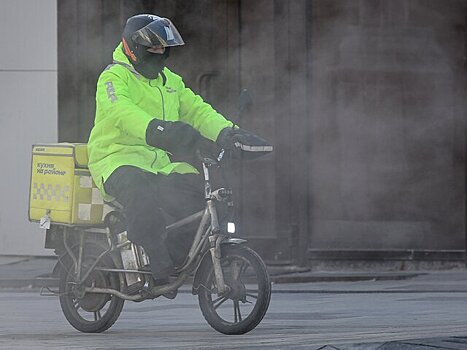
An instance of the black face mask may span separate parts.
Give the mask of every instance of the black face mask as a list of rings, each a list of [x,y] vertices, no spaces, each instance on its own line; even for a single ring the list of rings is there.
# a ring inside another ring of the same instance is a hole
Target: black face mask
[[[133,65],[136,71],[148,79],[156,79],[162,71],[165,66],[165,62],[169,55],[169,48],[167,48],[163,54],[157,54],[153,53],[145,52],[139,63]]]

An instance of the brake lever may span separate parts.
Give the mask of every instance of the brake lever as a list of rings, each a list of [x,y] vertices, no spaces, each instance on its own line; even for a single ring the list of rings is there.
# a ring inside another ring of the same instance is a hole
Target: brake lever
[[[209,167],[212,166],[216,166],[218,167],[219,165],[217,160],[207,157],[203,157],[203,156],[200,151],[201,150],[196,150],[196,152],[195,152],[198,159],[205,165]]]
[[[219,163],[221,162],[223,158],[225,153],[225,149],[222,148],[217,158],[217,162]]]

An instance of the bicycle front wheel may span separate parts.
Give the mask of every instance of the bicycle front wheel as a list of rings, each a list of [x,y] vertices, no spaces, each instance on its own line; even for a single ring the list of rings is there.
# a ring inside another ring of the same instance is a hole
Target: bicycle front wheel
[[[224,334],[244,334],[255,328],[262,320],[268,308],[271,294],[271,282],[264,263],[257,253],[251,249],[243,246],[223,246],[221,264],[224,276],[225,283],[228,287],[228,292],[218,296],[213,264],[206,264],[201,272],[200,285],[198,296],[200,308],[204,317],[211,327]]]

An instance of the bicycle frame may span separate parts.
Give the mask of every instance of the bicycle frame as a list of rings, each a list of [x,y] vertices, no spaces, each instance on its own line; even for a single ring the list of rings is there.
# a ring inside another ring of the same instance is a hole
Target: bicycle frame
[[[218,162],[222,159],[223,153],[222,151],[217,161],[207,158],[202,159],[205,188],[205,196],[206,204],[205,209],[180,220],[166,227],[168,232],[176,229],[201,219],[191,247],[182,266],[176,268],[177,278],[169,284],[153,287],[150,292],[150,298],[154,298],[177,288],[181,286],[191,272],[197,270],[204,256],[210,253],[213,265],[218,295],[223,294],[229,290],[225,283],[220,261],[222,244],[238,244],[246,242],[246,240],[234,238],[229,234],[220,230],[216,202],[231,200],[231,190],[222,188],[211,192],[209,168],[214,165],[218,166]],[[96,267],[100,260],[109,253],[120,249],[132,243],[128,241],[116,245],[109,231],[105,230],[109,243],[108,249],[98,256],[89,269],[83,275],[81,266],[84,244],[84,232],[82,232],[77,258],[67,243],[67,235],[65,230],[64,239],[64,244],[67,252],[73,261],[77,278],[76,284],[81,285],[94,269],[103,271],[119,273],[151,274],[150,272],[137,270],[117,269],[102,268]],[[148,298],[141,295],[129,295],[114,289],[91,287],[86,287],[81,291],[91,293],[100,293],[111,294],[126,300],[140,301]]]

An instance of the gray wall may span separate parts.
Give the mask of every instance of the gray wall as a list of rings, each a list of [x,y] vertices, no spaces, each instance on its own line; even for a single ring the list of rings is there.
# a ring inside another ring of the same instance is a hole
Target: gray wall
[[[0,184],[0,192],[2,196],[0,203],[0,254],[49,254],[44,248],[44,233],[37,225],[28,223],[28,201],[32,143],[57,142],[57,35],[56,0],[2,0],[0,15],[0,44],[1,49],[0,63],[0,138],[2,173]]]
[[[387,1],[313,1],[312,37],[313,43],[311,72],[313,91],[312,97],[311,158],[312,233],[310,247],[321,249],[463,249],[465,236],[465,150],[464,146],[465,86],[464,54],[466,1],[407,0]]]
[[[59,15],[59,80],[60,140],[85,141],[92,125],[95,82],[100,71],[108,63],[125,18],[134,13],[151,12],[172,17],[188,44],[174,51],[168,65],[182,75],[189,86],[202,93],[217,108],[245,128],[252,130],[275,142],[275,154],[258,162],[236,165],[236,186],[241,185],[237,202],[243,205],[239,213],[242,232],[261,249],[263,256],[304,259],[307,248],[323,250],[464,249],[465,239],[465,76],[464,59],[466,0],[284,0],[262,1],[232,0],[202,0],[190,2],[181,0],[140,1],[120,0],[60,0],[58,4]],[[252,108],[241,116],[235,112],[239,88],[248,88],[254,100]]]

